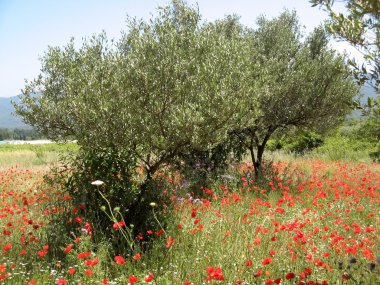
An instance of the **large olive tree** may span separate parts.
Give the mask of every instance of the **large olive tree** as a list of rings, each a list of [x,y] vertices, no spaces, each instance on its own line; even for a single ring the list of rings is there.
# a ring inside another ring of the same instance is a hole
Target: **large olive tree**
[[[198,11],[179,1],[173,1],[171,5],[158,9],[157,16],[148,21],[129,19],[127,30],[118,42],[108,41],[105,33],[87,40],[77,49],[73,40],[66,47],[50,47],[41,60],[42,64],[41,73],[36,79],[27,83],[16,111],[29,124],[53,140],[68,140],[75,139],[81,148],[78,168],[81,185],[74,187],[83,189],[92,180],[98,179],[105,180],[111,204],[119,207],[121,203],[132,212],[138,213],[134,217],[145,217],[142,205],[149,205],[149,200],[158,197],[148,197],[148,184],[158,169],[188,149],[205,150],[222,141],[231,129],[250,120],[253,114],[247,111],[255,109],[255,93],[256,83],[250,79],[256,67],[251,62],[245,30],[229,34],[221,32],[220,25],[202,22]],[[137,188],[131,186],[137,162],[145,168],[145,177]],[[102,197],[96,198],[89,187],[87,198],[97,210]],[[73,190],[74,196],[81,195]]]

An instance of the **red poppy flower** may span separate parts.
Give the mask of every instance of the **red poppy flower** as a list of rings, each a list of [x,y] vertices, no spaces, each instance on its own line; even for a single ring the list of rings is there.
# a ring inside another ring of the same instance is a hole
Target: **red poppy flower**
[[[138,278],[136,276],[132,275],[130,276],[129,277],[129,282],[131,285],[135,284],[138,280]]]
[[[122,256],[116,256],[115,255],[114,260],[118,265],[122,265],[126,263],[126,262]]]
[[[154,280],[154,276],[153,273],[150,273],[146,275],[144,279],[146,283],[147,281],[148,283]]]
[[[349,280],[351,277],[351,275],[347,273],[345,273],[342,275],[342,279],[345,280]]]
[[[3,280],[9,277],[10,276],[12,275],[10,273],[6,273],[8,274],[0,275],[0,280]]]
[[[267,265],[271,263],[272,262],[272,258],[269,257],[269,258],[264,259],[262,262],[263,265]]]
[[[306,268],[304,272],[306,276],[313,274],[312,273],[312,268],[308,267],[309,268]]]
[[[75,220],[77,223],[82,223],[83,221],[84,220],[80,217],[76,217]]]
[[[372,232],[373,230],[374,232],[374,227],[369,226],[365,228],[365,231],[368,233]]]
[[[84,253],[80,253],[77,255],[78,259],[83,259],[88,257],[92,254],[89,252],[82,252]]]
[[[173,237],[169,236],[168,238],[165,246],[167,249],[173,246],[174,245],[174,241]]]
[[[133,257],[134,260],[137,261],[141,259],[141,254],[140,253],[136,253]]]
[[[47,251],[41,250],[43,251],[38,251],[38,254],[40,258],[43,258],[47,253]]]
[[[224,276],[221,268],[209,267],[208,268],[207,266],[206,271],[208,275],[206,279],[206,281],[216,280],[223,281],[225,280]]]
[[[89,277],[91,277],[93,275],[93,271],[90,269],[86,269],[85,271],[85,275]]]
[[[71,244],[69,244],[64,251],[66,254],[70,252],[72,249],[73,245]]]
[[[76,269],[74,268],[70,268],[66,271],[70,274],[73,275],[76,271]]]
[[[255,277],[257,278],[262,276],[263,270],[262,269],[258,269],[254,274]]]
[[[12,244],[10,243],[7,244],[3,246],[3,250],[6,251],[10,250],[12,248]]]
[[[113,227],[115,230],[123,227],[124,225],[125,227],[125,222],[124,221],[120,221],[115,223],[114,222]]]
[[[68,284],[68,281],[64,279],[57,279],[55,283],[57,285],[64,285]]]
[[[87,266],[94,266],[98,264],[99,260],[99,258],[96,258],[92,260],[87,260],[83,263]]]
[[[292,272],[288,273],[287,273],[285,277],[286,277],[287,280],[291,279],[295,277],[295,274]]]

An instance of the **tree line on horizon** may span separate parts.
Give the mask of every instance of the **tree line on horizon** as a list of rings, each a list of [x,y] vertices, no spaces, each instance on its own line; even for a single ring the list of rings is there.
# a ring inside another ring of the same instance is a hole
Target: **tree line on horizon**
[[[0,141],[13,140],[33,140],[42,139],[45,137],[33,129],[12,128],[0,128]]]

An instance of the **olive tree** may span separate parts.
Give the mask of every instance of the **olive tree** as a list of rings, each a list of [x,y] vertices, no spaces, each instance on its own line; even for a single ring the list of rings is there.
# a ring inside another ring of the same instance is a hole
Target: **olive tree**
[[[278,17],[270,20],[263,17],[258,18],[258,27],[253,33],[252,39],[253,51],[253,61],[262,67],[261,75],[264,79],[260,91],[255,98],[259,103],[258,111],[253,122],[235,130],[233,134],[239,137],[242,145],[248,149],[257,175],[261,165],[266,144],[271,136],[276,133],[283,133],[291,129],[304,129],[327,130],[339,124],[350,110],[353,97],[357,94],[357,90],[352,79],[348,68],[343,57],[337,54],[327,46],[328,40],[324,31],[319,27],[305,39],[303,39],[296,14],[286,11]]]
[[[73,40],[66,47],[50,47],[41,60],[42,64],[41,73],[36,79],[27,83],[16,111],[26,122],[51,139],[59,141],[76,139],[82,151],[79,158],[80,181],[101,179],[114,189],[108,189],[109,198],[113,204],[122,203],[131,212],[137,213],[135,217],[145,217],[142,207],[158,197],[149,196],[148,185],[152,177],[160,167],[172,161],[179,154],[190,148],[200,150],[208,149],[224,139],[230,130],[252,118],[248,111],[256,106],[253,94],[257,84],[249,80],[255,68],[250,61],[249,50],[244,32],[227,34],[220,31],[220,25],[203,22],[197,10],[187,6],[182,1],[173,1],[172,5],[158,9],[158,15],[148,21],[129,18],[127,30],[118,41],[108,41],[105,33],[85,41],[81,47],[76,48]],[[137,188],[133,186],[136,165],[140,163],[145,168],[145,176]],[[89,189],[89,198],[96,209],[101,200]]]

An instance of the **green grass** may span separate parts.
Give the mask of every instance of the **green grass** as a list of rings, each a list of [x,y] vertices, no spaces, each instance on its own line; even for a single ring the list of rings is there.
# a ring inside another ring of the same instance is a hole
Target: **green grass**
[[[266,158],[275,161],[290,161],[310,159],[316,160],[333,161],[358,162],[367,163],[371,163],[373,159],[370,154],[376,151],[378,147],[373,141],[357,140],[341,136],[335,136],[333,137],[328,137],[321,146],[301,154],[284,149],[268,151],[265,154]]]

